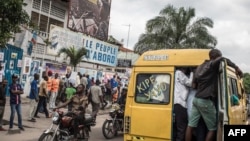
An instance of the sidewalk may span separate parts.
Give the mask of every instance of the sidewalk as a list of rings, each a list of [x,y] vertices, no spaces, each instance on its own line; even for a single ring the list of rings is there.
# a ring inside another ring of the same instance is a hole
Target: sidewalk
[[[108,103],[104,110],[102,110],[100,109],[98,114],[100,115],[107,114],[108,114],[111,107],[111,104],[108,100]],[[23,98],[21,99],[23,106],[25,104],[29,104],[29,98],[25,97],[21,97]],[[91,113],[92,109],[91,104],[89,104],[87,108],[87,113]],[[6,106],[8,105],[9,106],[8,100],[9,102],[9,97],[7,97],[7,101]]]
[[[29,98],[24,97],[23,96],[21,100],[22,104],[21,106],[22,114],[22,123],[25,129],[26,128],[37,128],[46,129],[40,125],[45,125],[46,128],[51,122],[51,118],[45,118],[45,114],[43,113],[39,113],[39,116],[42,118],[39,118],[39,126],[37,126],[37,122],[30,122],[28,121],[29,105]],[[9,97],[6,97],[5,114],[4,112],[3,123],[5,129],[8,129],[10,114],[10,110]],[[98,116],[99,115],[108,114],[111,106],[110,102],[105,108],[104,110],[99,110]],[[14,124],[14,128],[17,128],[17,115],[15,112]],[[91,103],[88,107],[86,112],[89,113],[93,112],[92,111]],[[67,111],[67,109],[65,107],[63,110]]]

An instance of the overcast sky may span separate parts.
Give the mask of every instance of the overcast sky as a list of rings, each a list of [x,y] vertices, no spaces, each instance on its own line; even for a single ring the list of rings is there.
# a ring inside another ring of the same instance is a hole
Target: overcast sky
[[[246,72],[250,73],[250,51],[249,47],[250,37],[249,33],[250,31],[250,7],[250,0],[112,0],[111,7],[110,20],[109,35],[111,35],[118,40],[124,40],[124,47],[128,47],[129,49],[133,49],[134,45],[138,40],[140,34],[145,33],[145,26],[147,21],[159,15],[160,10],[162,10],[166,5],[170,4],[177,8],[182,7],[188,8],[189,7],[194,8],[196,13],[196,18],[202,17],[206,17],[211,18],[214,22],[214,27],[208,30],[212,35],[216,37],[218,41],[217,48],[221,50],[224,56],[230,59],[234,62],[241,68],[244,73]]]

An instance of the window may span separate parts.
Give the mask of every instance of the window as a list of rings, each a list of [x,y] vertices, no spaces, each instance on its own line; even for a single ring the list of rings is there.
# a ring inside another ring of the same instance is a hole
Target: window
[[[168,74],[138,74],[137,77],[136,82],[136,86],[135,101],[139,103],[152,104],[167,104],[169,103],[170,95],[170,75]]]
[[[51,9],[51,10],[50,14],[56,17],[62,19],[60,20],[64,20],[65,18],[66,12],[67,11],[55,5],[54,6],[54,2],[52,2]],[[34,0],[33,3],[33,8],[37,10],[40,10],[40,6],[42,6],[41,10],[44,14],[45,13],[49,14],[49,10],[50,6],[49,8],[50,5],[48,1],[42,1],[42,5],[41,2],[41,0]]]
[[[33,12],[32,10],[31,16],[31,20],[33,23],[35,25],[39,27],[40,27],[40,31],[47,32],[47,25],[48,27],[48,33],[50,28],[50,26],[49,28],[50,24],[56,25],[60,27],[63,27],[63,22],[59,21],[55,19],[50,18],[49,21],[49,25],[48,22],[48,17],[44,15],[41,14],[40,17],[40,25],[38,25],[39,19],[39,13]]]
[[[238,94],[237,81],[237,80],[233,78],[229,78],[231,77],[227,78],[229,79],[228,88],[229,86],[229,93],[231,101],[231,106],[238,105],[239,99],[242,97]]]

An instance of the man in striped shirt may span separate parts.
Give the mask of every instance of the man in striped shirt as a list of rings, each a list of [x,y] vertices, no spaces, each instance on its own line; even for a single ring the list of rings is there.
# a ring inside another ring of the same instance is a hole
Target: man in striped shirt
[[[11,112],[9,126],[10,131],[13,127],[13,123],[15,115],[15,110],[16,110],[18,117],[18,127],[19,129],[24,131],[23,124],[22,126],[22,121],[21,104],[21,96],[19,95],[23,94],[23,89],[20,84],[17,83],[18,76],[14,74],[12,76],[12,82],[9,86],[10,98],[10,102]]]

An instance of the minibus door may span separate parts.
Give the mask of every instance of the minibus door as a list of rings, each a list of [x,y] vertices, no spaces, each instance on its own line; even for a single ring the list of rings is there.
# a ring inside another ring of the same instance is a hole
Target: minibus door
[[[172,115],[172,94],[171,96],[172,90],[171,85],[172,81],[171,77],[173,74],[173,69],[166,67],[151,68],[144,67],[140,68],[138,66],[135,70],[135,83],[134,87],[135,87],[134,97],[132,101],[128,102],[130,106],[129,107],[130,114],[129,118],[131,123],[130,126],[130,133],[134,138],[142,140],[170,140],[172,136],[172,126],[173,122]]]

